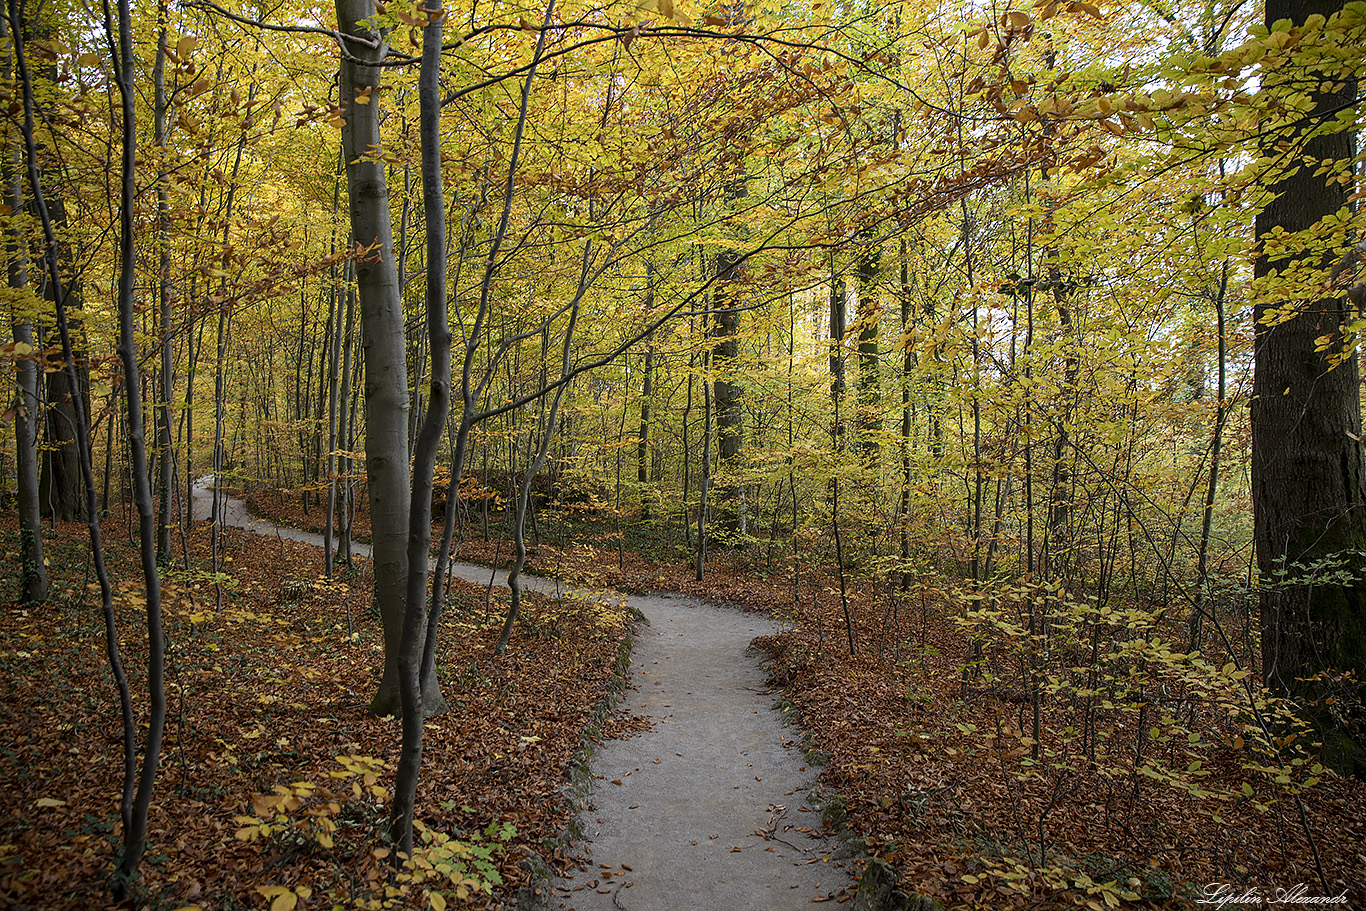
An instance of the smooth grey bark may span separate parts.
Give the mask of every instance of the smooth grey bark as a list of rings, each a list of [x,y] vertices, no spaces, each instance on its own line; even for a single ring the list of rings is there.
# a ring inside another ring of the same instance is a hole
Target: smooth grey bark
[[[402,737],[390,821],[390,837],[401,853],[412,854],[414,804],[423,747],[424,719],[428,713],[421,680],[425,638],[429,638],[427,622],[427,571],[431,532],[431,506],[435,461],[449,412],[451,397],[451,335],[448,318],[446,292],[446,228],[441,159],[439,76],[445,13],[439,0],[428,0],[423,37],[418,89],[419,95],[422,196],[426,218],[426,319],[431,359],[430,391],[413,450],[413,468],[407,547],[408,575],[398,666],[402,724]]]
[[[356,426],[355,363],[353,357],[356,302],[356,292],[348,286],[346,294],[345,324],[342,332],[343,346],[337,437],[344,452],[349,453],[355,450]],[[340,475],[333,483],[340,484],[340,498],[338,520],[339,548],[335,559],[350,566],[353,562],[352,544],[352,528],[354,516],[354,490],[351,480],[352,460],[349,455],[342,454],[337,461],[337,468]]]
[[[123,853],[118,871],[120,884],[132,881],[146,848],[148,816],[158,770],[166,712],[164,676],[165,650],[162,628],[160,576],[157,561],[156,515],[149,478],[134,320],[135,243],[134,210],[136,199],[136,105],[130,0],[119,0],[117,10],[118,25],[117,82],[122,111],[122,143],[119,220],[120,224],[118,298],[119,330],[119,354],[123,367],[134,496],[138,517],[140,553],[144,580],[148,649],[147,685],[149,697],[149,719],[136,793],[125,825]]]
[[[703,581],[707,555],[708,513],[712,476],[713,407],[712,386],[706,379],[706,374],[711,365],[711,352],[704,349],[702,353],[703,383],[703,427],[699,484],[699,500],[697,522],[697,537],[695,557],[695,581]],[[703,315],[704,326],[710,326],[710,311]]]
[[[362,331],[365,368],[366,472],[371,523],[374,598],[381,616],[384,639],[384,665],[381,680],[369,710],[382,716],[400,713],[398,657],[401,647],[407,579],[407,540],[410,499],[407,434],[409,405],[404,320],[394,253],[385,166],[376,153],[383,148],[380,126],[380,88],[384,80],[380,66],[388,47],[387,37],[360,23],[376,14],[374,0],[336,0],[338,24],[345,38],[339,76],[339,99],[346,112],[342,134]]]
[[[46,600],[49,582],[44,557],[39,489],[38,455],[39,417],[42,412],[38,366],[33,357],[18,356],[16,360],[16,400],[14,405],[16,450],[16,496],[19,524],[20,556],[20,598],[22,603],[32,604]],[[5,153],[3,182],[6,203],[12,213],[20,212],[23,205],[23,154],[19,145],[12,143]],[[28,286],[28,250],[12,225],[6,233],[7,270],[9,287],[17,290]],[[35,349],[32,315],[11,309],[13,341],[28,348],[31,354]],[[7,84],[12,77],[12,52],[5,60],[3,78]],[[9,36],[8,22],[0,16],[0,39],[7,41]]]
[[[168,284],[170,271],[169,228],[170,224],[169,181],[166,159],[169,105],[166,89],[165,70],[167,33],[165,0],[160,0],[157,7],[158,43],[153,71],[154,93],[154,142],[159,151],[157,170],[157,312],[159,336],[159,368],[156,424],[158,435],[159,474],[158,479],[160,500],[156,546],[158,561],[168,561],[171,553],[170,529],[173,488],[173,456],[170,407],[173,390],[173,336],[170,329],[170,298]]]
[[[327,323],[328,354],[327,371],[328,378],[327,411],[328,424],[326,462],[327,492],[324,531],[324,570],[326,578],[332,578],[334,559],[334,525],[336,513],[337,472],[337,404],[341,339],[340,327],[343,292],[335,283],[332,288]],[[342,273],[345,281],[350,263]]]

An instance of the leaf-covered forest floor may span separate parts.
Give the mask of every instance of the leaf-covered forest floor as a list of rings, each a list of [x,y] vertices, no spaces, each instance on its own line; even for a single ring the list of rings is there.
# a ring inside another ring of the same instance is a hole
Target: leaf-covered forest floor
[[[1278,770],[1242,739],[1246,728],[1212,701],[1177,705],[1198,741],[1177,743],[1157,707],[1132,701],[1099,714],[1106,751],[1078,741],[1069,716],[1043,717],[1037,763],[1031,754],[1029,702],[1009,683],[1012,655],[988,647],[965,675],[967,643],[950,579],[927,580],[910,603],[897,603],[851,576],[848,629],[835,580],[812,567],[736,551],[716,551],[702,584],[680,553],[641,554],[625,546],[608,520],[598,536],[545,534],[528,569],[600,588],[671,590],[797,619],[797,630],[766,640],[774,677],[809,732],[809,748],[825,761],[822,786],[843,796],[829,804],[828,819],[899,869],[911,887],[953,908],[1191,906],[1209,882],[1259,888],[1265,897],[1304,882],[1307,895],[1347,893],[1348,908],[1366,899],[1366,788],[1328,773],[1301,792],[1274,783]],[[373,892],[388,868],[372,852],[384,824],[383,793],[398,740],[395,723],[366,715],[379,665],[379,633],[358,573],[347,586],[322,584],[318,549],[229,530],[225,536],[223,607],[217,610],[205,528],[188,535],[194,575],[170,573],[167,587],[170,717],[145,871],[147,889],[162,907],[267,908],[272,886],[310,891],[299,907],[330,907],[333,899]],[[58,525],[48,546],[56,596],[40,610],[17,607],[12,579],[0,595],[8,618],[0,632],[0,682],[11,694],[0,713],[0,907],[104,908],[118,814],[121,736],[83,525]],[[495,851],[504,883],[479,904],[496,905],[526,879],[517,845],[536,847],[563,832],[571,813],[559,793],[567,767],[617,669],[626,633],[625,616],[534,600],[504,662],[489,661],[501,613],[500,593],[460,584],[445,636],[444,683],[453,710],[430,724],[418,810],[428,825],[475,843],[490,822],[516,825],[512,851]],[[126,522],[106,522],[127,669],[136,695],[144,680],[135,552]],[[254,498],[255,509],[303,527],[319,524],[319,509],[304,517],[296,502],[269,495]],[[463,561],[504,563],[510,547],[474,536],[459,547]],[[0,526],[2,551],[15,560],[17,538],[12,519]],[[1124,766],[1117,757],[1140,754],[1165,761]],[[325,840],[320,817],[336,825]]]
[[[1272,726],[1279,739],[1259,751],[1230,653],[1209,633],[1204,656],[1210,672],[1193,679],[1180,654],[1187,630],[1160,609],[1146,612],[1124,604],[1086,628],[1115,639],[1106,679],[1071,685],[1059,666],[1085,662],[1087,643],[1076,643],[1052,665],[1036,654],[1040,690],[1057,697],[1041,711],[1036,745],[1031,702],[1020,686],[1021,651],[1000,646],[1000,638],[964,632],[961,579],[923,575],[912,598],[899,600],[851,571],[848,626],[832,566],[774,556],[767,548],[714,551],[703,583],[686,557],[644,540],[645,555],[623,544],[622,522],[609,518],[568,533],[549,523],[532,550],[528,571],[605,589],[675,591],[795,619],[796,629],[762,643],[772,657],[772,675],[808,731],[810,749],[826,761],[820,784],[843,796],[829,816],[873,853],[890,861],[914,889],[952,908],[1192,907],[1214,883],[1237,895],[1346,897],[1345,907],[1366,907],[1366,783],[1315,769],[1312,758],[1298,758],[1294,730]],[[489,564],[506,562],[512,547],[473,528],[459,547],[460,559]],[[1255,619],[1231,605],[1221,620],[1233,641],[1254,642]],[[307,524],[296,505],[279,497],[257,496],[254,508]]]
[[[324,907],[377,893],[389,867],[371,852],[381,839],[398,738],[397,723],[367,714],[381,659],[378,621],[368,609],[367,578],[325,583],[318,548],[227,529],[220,578],[209,573],[208,526],[199,522],[188,534],[191,574],[175,568],[165,574],[168,716],[161,772],[151,814],[143,893],[154,908],[266,908],[290,889],[301,907]],[[564,831],[571,813],[560,793],[566,770],[619,671],[628,629],[623,611],[530,598],[504,660],[490,660],[504,605],[497,590],[486,608],[486,590],[458,582],[443,634],[443,685],[452,710],[429,723],[418,803],[420,821],[477,849],[492,847],[503,882],[492,898],[474,895],[473,906],[497,905],[527,879],[518,845],[548,853],[543,841]],[[6,694],[0,714],[0,908],[110,908],[109,871],[115,856],[123,741],[114,685],[106,662],[102,619],[84,524],[71,523],[45,529],[54,596],[39,608],[18,607],[14,577],[0,589],[0,687]],[[112,518],[103,523],[108,559],[116,584],[122,654],[145,735],[145,640],[136,549],[125,523]],[[0,524],[0,548],[11,566],[17,561],[17,531],[12,517]],[[506,822],[517,828],[506,852],[497,848]],[[404,906],[427,906],[416,889]]]

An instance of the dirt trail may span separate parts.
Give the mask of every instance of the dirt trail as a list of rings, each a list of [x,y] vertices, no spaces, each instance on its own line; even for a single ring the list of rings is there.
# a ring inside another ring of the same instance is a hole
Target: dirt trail
[[[779,625],[762,615],[711,606],[680,595],[656,594],[627,599],[650,621],[637,629],[623,708],[652,722],[648,731],[602,744],[592,759],[593,784],[582,811],[583,855],[589,869],[556,883],[548,907],[581,911],[794,911],[851,886],[848,875],[829,860],[834,846],[820,837],[821,815],[807,800],[816,777],[798,748],[799,732],[785,724],[765,683],[758,657],[748,647],[753,637],[775,633]],[[321,535],[278,526],[250,514],[242,500],[226,498],[225,523],[231,526],[322,546]],[[473,583],[505,585],[505,573],[466,563],[455,563],[452,574]],[[211,478],[205,478],[194,492],[195,517],[208,517]],[[525,588],[554,594],[559,585],[554,581],[525,576]],[[371,549],[357,542],[352,551],[367,559]]]

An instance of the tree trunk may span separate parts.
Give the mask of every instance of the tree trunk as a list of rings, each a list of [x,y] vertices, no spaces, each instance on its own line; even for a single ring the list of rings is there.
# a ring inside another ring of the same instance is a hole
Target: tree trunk
[[[639,433],[637,445],[637,481],[639,486],[640,506],[640,516],[642,520],[650,518],[652,513],[651,495],[648,486],[650,482],[649,461],[651,403],[653,392],[654,350],[653,341],[647,341],[642,368],[642,391],[641,395]],[[652,304],[652,293],[647,298],[647,310]]]
[[[435,681],[429,693],[421,678],[428,603],[426,599],[431,528],[431,506],[435,461],[448,416],[451,397],[451,337],[446,306],[446,227],[442,183],[439,80],[444,13],[439,0],[429,0],[423,33],[419,85],[422,192],[426,219],[426,314],[431,362],[430,394],[413,449],[413,466],[407,549],[408,577],[398,664],[402,725],[401,747],[390,819],[391,839],[403,855],[412,853],[414,804],[423,746],[424,721],[428,711],[427,702],[441,699]]]
[[[355,363],[353,357],[353,344],[356,294],[348,285],[345,297],[346,302],[344,326],[341,330],[343,342],[341,369],[340,394],[338,405],[337,439],[342,450],[348,453],[353,451],[356,437],[355,420]],[[336,466],[342,480],[334,482],[340,484],[340,510],[337,530],[339,538],[336,560],[349,566],[353,564],[352,543],[352,527],[354,516],[354,489],[351,481],[352,459],[347,455],[342,455],[337,461]]]
[[[79,470],[85,496],[85,514],[91,546],[92,564],[100,591],[107,657],[118,695],[123,739],[123,773],[120,813],[127,848],[129,835],[134,829],[134,797],[137,727],[134,721],[129,684],[120,659],[112,588],[104,559],[100,527],[96,511],[96,495],[90,445],[88,413],[81,396],[70,399],[76,420],[72,428]],[[39,175],[34,123],[34,91],[24,52],[24,40],[18,0],[9,0],[7,6],[15,66],[23,97],[23,136],[28,182],[35,212],[42,227],[46,279],[55,304],[56,323],[69,385],[76,387],[77,362],[67,315],[68,297],[61,281],[54,221],[45,199]],[[125,881],[122,877],[115,887],[116,897],[121,900]]]
[[[119,0],[117,11],[119,56],[117,80],[122,109],[122,149],[119,216],[120,226],[118,300],[119,328],[119,354],[124,374],[134,502],[137,508],[141,562],[144,579],[148,650],[147,681],[149,704],[148,728],[135,798],[125,826],[123,855],[118,870],[120,882],[131,882],[146,848],[148,816],[158,770],[166,712],[166,696],[164,680],[165,648],[162,628],[160,580],[157,559],[156,517],[149,478],[139,374],[139,362],[134,323],[135,243],[134,229],[136,132],[133,53],[130,0]]]
[[[724,250],[718,256],[718,277],[716,295],[714,332],[718,339],[712,361],[714,373],[714,396],[718,445],[717,467],[726,486],[719,488],[717,525],[728,536],[744,535],[746,530],[746,510],[744,486],[733,479],[739,471],[743,437],[740,396],[736,362],[738,354],[736,295],[739,287],[741,256],[738,251]]]
[[[837,453],[843,451],[845,432],[839,406],[845,394],[845,360],[843,346],[846,329],[846,283],[837,271],[832,257],[829,310],[830,316],[829,339],[829,366],[831,399],[834,410],[834,422],[831,429],[833,446]]]
[[[21,311],[21,304],[11,305],[13,339],[16,349],[17,398],[15,403],[16,477],[20,548],[20,598],[22,603],[31,604],[45,600],[48,590],[48,578],[44,560],[38,470],[39,459],[38,448],[39,417],[42,413],[38,364],[32,357],[23,357],[22,345],[31,354],[36,350],[31,315]],[[5,201],[12,212],[19,213],[23,204],[23,168],[22,151],[16,144],[6,151],[4,181]],[[8,276],[9,288],[18,290],[28,287],[28,266],[25,245],[12,226],[7,232]],[[6,58],[4,79],[7,84],[11,77],[11,60]],[[8,24],[0,21],[0,38],[8,39]]]
[[[81,469],[76,441],[78,414],[90,414],[88,362],[83,342],[84,326],[78,319],[71,319],[68,332],[74,338],[72,355],[75,360],[71,370],[58,370],[45,374],[47,389],[46,445],[41,465],[40,486],[42,513],[58,521],[75,521],[84,517],[84,505],[81,488]],[[64,289],[68,309],[80,310],[79,292],[72,287]],[[63,221],[54,215],[54,229],[59,228]],[[53,292],[49,280],[46,296],[50,299]],[[60,211],[59,204],[52,209],[54,213]],[[80,400],[79,410],[76,401],[77,396]]]
[[[1316,338],[1337,335],[1344,323],[1356,316],[1341,297],[1332,296],[1309,300],[1265,301],[1256,308],[1255,378],[1252,411],[1252,487],[1258,567],[1262,578],[1261,635],[1264,680],[1269,686],[1305,700],[1324,739],[1325,757],[1339,769],[1363,773],[1366,762],[1361,733],[1339,725],[1326,701],[1336,692],[1333,680],[1306,680],[1322,672],[1334,675],[1354,671],[1358,682],[1366,679],[1366,584],[1360,577],[1366,545],[1366,465],[1363,461],[1357,354],[1353,354],[1333,370],[1316,347]],[[1273,185],[1273,199],[1255,221],[1259,240],[1278,230],[1300,232],[1348,207],[1348,187],[1302,166]],[[1352,135],[1342,132],[1290,140],[1305,147],[1290,160],[1343,161],[1353,157]],[[1264,17],[1268,26],[1283,18],[1302,23],[1312,14],[1331,16],[1341,5],[1333,0],[1310,2],[1268,0]],[[1301,269],[1327,269],[1332,261],[1293,253],[1277,258],[1261,255],[1254,264],[1257,277]],[[1355,98],[1356,83],[1343,79],[1337,92],[1313,92],[1309,123],[1320,124],[1315,114],[1336,109]],[[1279,83],[1331,84],[1339,75],[1295,72],[1288,68],[1267,77],[1263,92],[1275,92]],[[1266,324],[1271,307],[1288,305],[1296,311],[1290,319]],[[1347,580],[1331,578],[1339,567],[1348,570]]]
[[[880,449],[879,435],[882,428],[882,408],[880,378],[879,326],[881,309],[877,296],[877,282],[880,270],[880,250],[876,242],[869,242],[858,264],[858,354],[859,366],[858,389],[858,445],[863,464],[870,468],[876,468]]]
[[[357,253],[356,268],[364,344],[367,437],[366,466],[371,525],[374,598],[381,616],[385,643],[383,676],[370,708],[377,715],[396,715],[400,711],[398,661],[401,645],[407,577],[407,536],[409,524],[408,413],[409,408],[404,319],[394,256],[385,165],[375,152],[383,148],[380,127],[380,89],[385,73],[376,65],[384,59],[388,43],[380,34],[358,23],[376,14],[373,0],[337,0],[337,21],[348,38],[340,66],[339,100],[347,112],[342,132],[351,228]]]
[[[173,389],[172,333],[170,329],[170,297],[168,285],[170,269],[170,256],[168,237],[170,223],[169,184],[166,156],[169,104],[166,91],[165,72],[167,31],[165,0],[160,1],[157,8],[158,28],[158,43],[154,68],[154,140],[158,150],[157,189],[157,304],[160,365],[158,380],[157,415],[160,502],[156,544],[158,561],[169,561],[171,552],[170,529],[173,487],[173,454],[170,418],[170,406]]]
[[[910,334],[915,322],[907,244],[905,237],[900,240],[900,314],[902,338],[901,387],[900,456],[900,492],[898,500],[899,532],[899,548],[901,564],[901,589],[903,596],[909,595],[914,576],[911,566],[910,521],[912,470],[911,454],[913,427],[913,375],[916,364],[915,349],[910,340]]]
[[[327,324],[328,355],[327,368],[328,381],[327,408],[328,423],[326,461],[327,493],[323,536],[324,548],[324,571],[326,579],[332,578],[334,559],[334,534],[336,514],[337,476],[337,410],[341,333],[340,329],[343,292],[339,285],[333,284]],[[342,273],[345,280],[350,263]]]

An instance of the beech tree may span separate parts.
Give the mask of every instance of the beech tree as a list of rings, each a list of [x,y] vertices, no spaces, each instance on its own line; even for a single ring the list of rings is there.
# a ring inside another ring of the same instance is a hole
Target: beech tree
[[[337,16],[344,40],[338,95],[346,110],[342,135],[357,286],[365,344],[366,475],[372,531],[374,596],[381,615],[384,632],[384,671],[370,710],[381,715],[397,715],[401,712],[399,667],[408,585],[408,541],[411,494],[408,458],[409,399],[405,324],[394,252],[380,120],[383,64],[389,44],[384,32],[365,23],[377,14],[373,0],[338,0]],[[433,671],[421,684],[424,711],[438,711],[442,700]]]
[[[1336,264],[1352,265],[1358,256],[1349,215],[1354,136],[1334,116],[1357,102],[1357,72],[1343,68],[1313,44],[1333,36],[1324,25],[1342,6],[1334,0],[1266,0],[1265,26],[1290,38],[1262,90],[1272,96],[1273,140],[1262,152],[1279,175],[1255,224],[1260,248],[1255,274],[1264,282],[1263,298],[1256,308],[1256,367],[1252,413],[1252,482],[1257,560],[1262,582],[1261,613],[1262,671],[1268,686],[1310,701],[1329,758],[1343,770],[1366,771],[1366,745],[1357,721],[1334,716],[1333,703],[1358,698],[1366,672],[1366,465],[1363,455],[1358,357],[1353,340],[1343,342],[1343,333],[1357,315],[1341,288],[1324,279],[1357,275],[1355,268],[1334,270]],[[1345,345],[1345,356],[1330,358],[1331,345]],[[1326,241],[1307,239],[1316,227],[1326,233]]]

